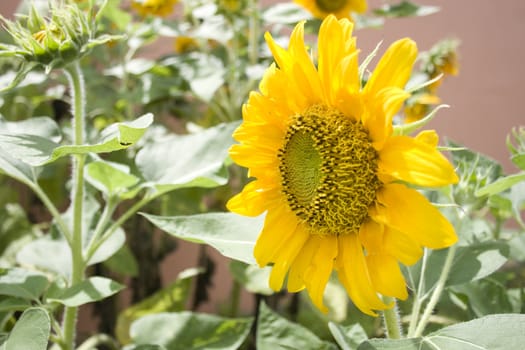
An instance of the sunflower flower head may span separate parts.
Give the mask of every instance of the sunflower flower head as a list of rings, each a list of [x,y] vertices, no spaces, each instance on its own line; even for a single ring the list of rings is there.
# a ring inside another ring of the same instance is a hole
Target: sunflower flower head
[[[351,12],[360,13],[364,13],[367,9],[367,0],[294,0],[294,2],[300,5],[309,11],[314,17],[322,19],[331,14],[335,15],[338,18],[346,18],[351,19]]]
[[[361,81],[356,40],[352,35],[353,24],[348,20],[329,15],[322,22],[318,39],[318,62],[314,64],[304,42],[304,23],[299,23],[292,32],[288,50],[278,46],[268,32],[266,39],[276,63],[268,68],[259,86],[259,92],[252,92],[243,109],[243,122],[233,135],[239,143],[230,148],[231,157],[237,164],[249,168],[249,176],[256,178],[228,202],[228,209],[241,215],[256,216],[266,212],[264,226],[254,248],[254,255],[259,266],[273,265],[269,282],[271,289],[280,290],[285,282],[289,292],[296,292],[306,288],[314,304],[321,310],[326,311],[322,295],[334,269],[356,307],[366,313],[375,316],[375,311],[387,308],[379,295],[406,299],[407,292],[399,264],[413,265],[422,255],[422,247],[441,248],[454,244],[457,238],[452,226],[438,210],[421,194],[410,186],[435,187],[456,183],[458,179],[451,164],[437,149],[438,137],[434,131],[424,131],[415,137],[394,134],[392,118],[410,95],[402,89],[410,75],[417,53],[416,44],[410,39],[399,40],[389,47],[363,88]]]
[[[168,16],[173,13],[174,7],[180,0],[133,0],[131,3],[132,8],[140,15],[144,17],[148,16],[148,15],[164,17]]]

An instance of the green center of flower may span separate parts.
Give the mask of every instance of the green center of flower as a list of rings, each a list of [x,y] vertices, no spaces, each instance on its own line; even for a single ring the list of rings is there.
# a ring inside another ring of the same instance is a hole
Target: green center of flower
[[[342,9],[346,3],[348,1],[346,0],[315,0],[315,2],[317,6],[321,11],[329,13],[337,11]]]
[[[372,146],[368,132],[360,122],[353,121],[337,110],[323,105],[314,105],[306,110],[303,114],[295,116],[286,133],[284,145],[280,150],[278,155],[280,162],[279,166],[282,182],[282,188],[291,209],[301,220],[309,225],[313,234],[336,235],[357,232],[368,215],[368,208],[376,201],[376,193],[382,184],[377,176],[377,152]]]

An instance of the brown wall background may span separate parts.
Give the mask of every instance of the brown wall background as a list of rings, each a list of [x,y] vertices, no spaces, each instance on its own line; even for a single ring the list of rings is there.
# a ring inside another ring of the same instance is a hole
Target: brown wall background
[[[525,126],[524,106],[525,98],[525,49],[524,45],[525,25],[525,0],[468,0],[458,1],[436,0],[418,0],[420,4],[436,5],[441,7],[441,12],[430,16],[406,19],[389,19],[381,30],[369,29],[357,31],[358,43],[363,57],[373,49],[379,41],[383,41],[383,50],[392,42],[402,37],[409,36],[418,43],[420,50],[427,50],[437,41],[446,37],[453,37],[461,40],[460,53],[460,74],[445,81],[439,91],[443,103],[449,104],[451,108],[439,112],[437,118],[430,124],[442,135],[499,160],[508,172],[516,171],[508,159],[508,154],[504,139],[513,126]],[[175,254],[166,259],[162,267],[166,281],[171,281],[184,268],[196,266],[197,245],[182,242],[178,251],[186,254]],[[218,264],[215,279],[216,288],[209,303],[202,308],[203,311],[213,311],[218,303],[227,303],[231,286],[231,282],[226,263]],[[2,0],[0,4],[0,15],[10,16],[17,5],[18,1]],[[369,0],[370,9],[385,3],[397,3],[398,1]],[[211,256],[217,261],[227,260],[209,248]],[[265,3],[275,3],[279,0],[266,0]],[[249,298],[245,295],[245,301],[249,304]]]

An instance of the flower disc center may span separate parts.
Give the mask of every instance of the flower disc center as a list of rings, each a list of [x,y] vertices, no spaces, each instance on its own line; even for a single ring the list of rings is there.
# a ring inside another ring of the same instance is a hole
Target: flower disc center
[[[311,233],[336,235],[357,232],[368,215],[368,208],[376,201],[376,193],[382,184],[377,176],[377,152],[372,146],[368,132],[361,123],[353,120],[337,110],[323,105],[314,105],[300,115],[295,116],[287,131],[284,144],[279,153],[279,167],[282,183],[282,189],[289,206],[296,215],[311,228]]]

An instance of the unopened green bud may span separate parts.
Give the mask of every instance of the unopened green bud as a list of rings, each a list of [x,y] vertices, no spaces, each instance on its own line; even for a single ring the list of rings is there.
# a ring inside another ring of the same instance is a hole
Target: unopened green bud
[[[47,72],[55,68],[61,68],[72,62],[85,56],[93,47],[120,38],[116,36],[106,35],[96,36],[95,27],[95,19],[92,15],[92,11],[83,12],[75,3],[64,3],[63,1],[55,0],[50,3],[48,13],[45,17],[32,5],[27,15],[18,15],[15,21],[8,20],[0,16],[3,26],[13,39],[13,45],[0,44],[0,57],[4,56],[17,57],[23,60],[21,69],[15,81],[9,88],[13,86],[22,79],[29,70],[27,67],[43,66]]]

